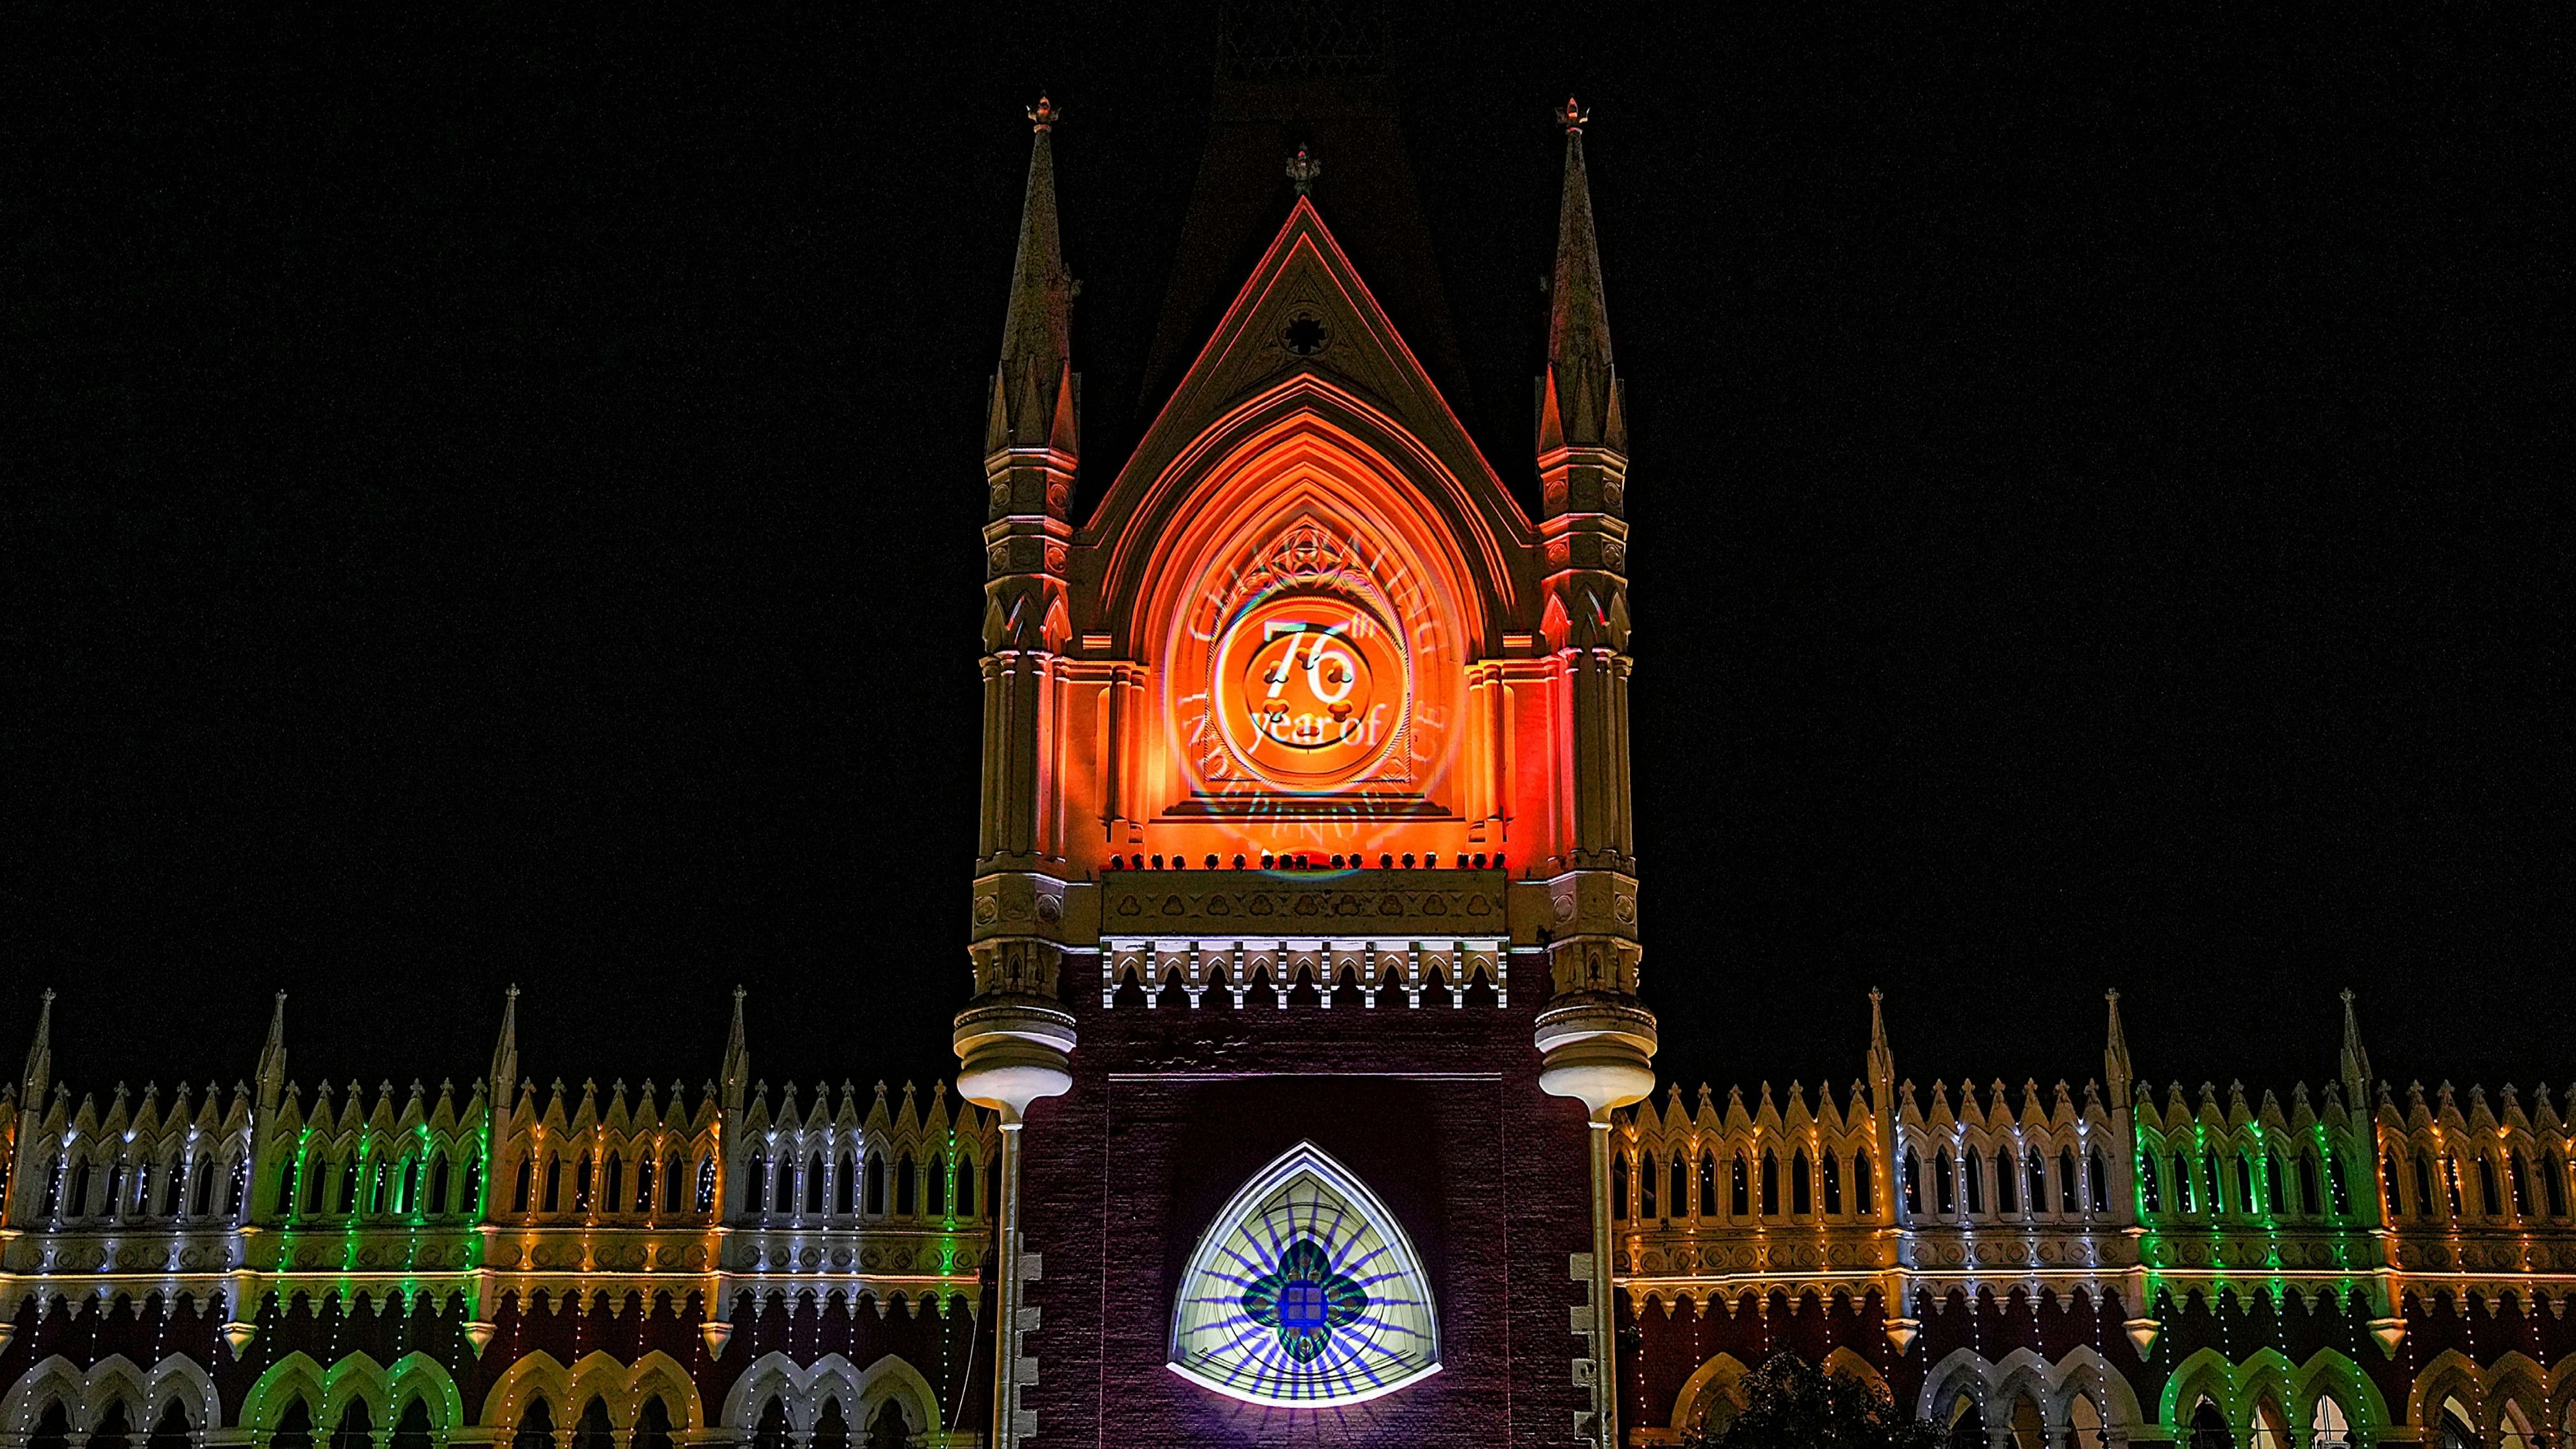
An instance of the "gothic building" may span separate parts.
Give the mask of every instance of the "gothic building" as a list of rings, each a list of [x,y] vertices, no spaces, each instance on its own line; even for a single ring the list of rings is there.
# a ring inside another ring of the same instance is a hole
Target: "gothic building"
[[[1783,1349],[1874,1382],[1964,1445],[2576,1445],[2576,1102],[2378,1082],[2349,1009],[2338,1079],[2254,1093],[2142,1081],[2112,1004],[2098,1081],[1915,1087],[1871,996],[1870,1047],[1850,1088],[1657,1089],[1630,822],[1627,394],[1613,363],[1580,108],[1569,100],[1545,361],[1534,389],[1533,517],[1447,402],[1456,358],[1380,89],[1237,70],[1226,79],[1157,358],[1160,411],[1076,516],[1083,420],[1055,195],[1055,107],[1037,105],[1017,256],[984,418],[983,773],[956,1095],[754,1080],[738,1000],[719,1082],[538,1088],[522,1076],[511,1008],[483,1077],[462,1089],[291,1083],[283,999],[249,1084],[109,1093],[59,1082],[42,1020],[20,1081],[0,1098],[0,1449],[339,1449],[1181,1445],[1646,1446],[1726,1427],[1747,1373]],[[1678,527],[1651,480],[1637,512]]]

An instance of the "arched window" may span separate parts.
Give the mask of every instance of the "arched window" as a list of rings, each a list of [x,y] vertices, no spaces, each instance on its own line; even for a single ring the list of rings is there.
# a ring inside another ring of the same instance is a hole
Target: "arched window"
[[[2215,1151],[2205,1149],[2203,1155],[2204,1183],[2204,1199],[2206,1210],[2213,1216],[2221,1212],[2226,1202],[2218,1156]]]
[[[1738,1219],[1750,1218],[1752,1212],[1749,1179],[1750,1170],[1744,1156],[1739,1152],[1731,1160],[1729,1203],[1731,1215]]]
[[[575,1180],[575,1195],[573,1210],[577,1213],[587,1214],[592,1208],[595,1167],[593,1155],[585,1149],[579,1160]]]
[[[955,1198],[957,1215],[970,1218],[976,1214],[977,1162],[975,1155],[970,1152],[959,1155],[955,1162],[956,1181]]]
[[[2096,1213],[2108,1213],[2109,1177],[2107,1160],[2102,1151],[2097,1146],[2089,1153],[2089,1211]]]
[[[2307,1216],[2321,1216],[2323,1211],[2317,1158],[2313,1152],[2302,1154],[2297,1160],[2300,1209]]]
[[[2481,1449],[2481,1443],[2474,1427],[2474,1419],[2456,1397],[2444,1401],[2436,1416],[2437,1430],[2436,1442],[2440,1449]]]
[[[795,1163],[791,1157],[782,1157],[776,1165],[772,1206],[774,1211],[781,1214],[793,1213],[796,1203],[796,1178]]]
[[[686,1181],[683,1158],[678,1152],[672,1152],[665,1155],[663,1170],[663,1212],[677,1214],[683,1210]]]
[[[2387,1216],[2392,1218],[2401,1214],[2403,1200],[2400,1191],[2400,1174],[2397,1156],[2392,1152],[2383,1153],[2383,1189]],[[2425,1195],[2429,1198],[2429,1183]]]
[[[2288,1184],[2278,1153],[2267,1149],[2264,1159],[2265,1197],[2267,1210],[2276,1215],[2288,1213]]]
[[[850,1425],[836,1396],[826,1399],[822,1412],[818,1415],[809,1449],[852,1449]]]
[[[2257,1402],[2250,1426],[2250,1449],[2291,1449],[2292,1442],[2286,1419],[2276,1404],[2267,1397]]]
[[[1688,1167],[1680,1151],[1675,1150],[1668,1162],[1669,1192],[1666,1200],[1670,1216],[1677,1219],[1688,1216],[1690,1202]]]
[[[512,1449],[555,1449],[553,1416],[549,1402],[541,1397],[531,1400],[522,1413],[512,1441]]]
[[[563,1162],[560,1156],[549,1153],[545,1163],[541,1212],[554,1213],[560,1210]]]
[[[2079,1176],[2075,1154],[2071,1147],[2062,1147],[2058,1159],[2058,1194],[2059,1212],[2072,1216],[2081,1210],[2082,1197],[2079,1191]]]
[[[1954,1158],[1944,1151],[1934,1158],[1934,1179],[1937,1212],[1944,1216],[1952,1215],[1956,1209],[1956,1191]]]
[[[824,1210],[826,1188],[824,1158],[817,1152],[809,1159],[805,1189],[805,1212],[819,1214]]]
[[[716,1201],[717,1173],[712,1154],[699,1158],[696,1210],[700,1213],[712,1212]]]
[[[2138,1192],[2141,1205],[2148,1214],[2162,1213],[2161,1192],[2161,1183],[2155,1158],[2151,1155],[2141,1155],[2137,1161],[2138,1173]]]
[[[2188,1449],[2233,1449],[2233,1440],[2223,1415],[2216,1404],[2205,1398],[2199,1401],[2190,1418],[2188,1426]]]
[[[1972,1152],[1963,1152],[1958,1160],[1965,1208],[1970,1215],[1983,1214],[1985,1207],[1983,1188],[1983,1165],[1978,1155]]]
[[[896,1198],[895,1210],[898,1216],[912,1216],[918,1212],[918,1198],[917,1169],[913,1158],[908,1152],[901,1155],[897,1167],[895,1184]]]
[[[2191,1164],[2186,1156],[2178,1152],[2172,1158],[2175,1211],[2187,1213],[2194,1211],[2194,1196]]]
[[[1864,1216],[1874,1214],[1874,1169],[1865,1152],[1854,1152],[1852,1174],[1854,1189],[1855,1213]]]
[[[410,1213],[419,1211],[420,1163],[417,1157],[408,1156],[403,1160],[398,1212]]]
[[[2070,1428],[2072,1449],[2097,1449],[2108,1444],[2108,1438],[2103,1432],[2102,1413],[2088,1395],[2079,1392],[2071,1398],[2068,1404],[2067,1420]]]
[[[1840,1161],[1828,1152],[1818,1159],[1821,1181],[1824,1212],[1830,1216],[1840,1216],[1843,1211]]]
[[[1638,1213],[1642,1219],[1653,1219],[1659,1215],[1658,1191],[1658,1172],[1653,1158],[1648,1156],[1641,1159],[1638,1174]]]
[[[1631,1175],[1628,1155],[1614,1148],[1610,1155],[1610,1216],[1616,1220],[1625,1220],[1630,1216],[1628,1206],[1629,1188]],[[872,1204],[879,1198],[879,1185],[876,1175],[878,1160],[870,1155],[870,1199]]]
[[[451,1161],[443,1152],[433,1158],[430,1179],[429,1199],[425,1211],[434,1215],[450,1212]]]
[[[192,1216],[204,1217],[210,1214],[213,1205],[214,1159],[210,1153],[199,1159],[193,1197]]]
[[[788,1449],[789,1431],[787,1416],[782,1401],[774,1395],[762,1406],[752,1440],[753,1449]]]
[[[2437,1214],[2437,1199],[2433,1184],[2431,1158],[2420,1150],[2415,1157],[2415,1200],[2418,1216],[2431,1217]]]
[[[274,1198],[274,1211],[282,1217],[290,1213],[294,1207],[297,1162],[291,1156],[280,1165]]]
[[[2547,1212],[2554,1218],[2566,1216],[2567,1211],[2566,1191],[2568,1174],[2564,1162],[2554,1150],[2543,1156],[2542,1171]]]
[[[250,1167],[247,1158],[235,1158],[229,1161],[224,1177],[226,1181],[225,1212],[228,1217],[238,1219],[242,1213],[249,1186]]]
[[[656,1159],[649,1150],[639,1154],[636,1167],[637,1191],[634,1210],[639,1213],[650,1213],[654,1207],[655,1191]]]
[[[745,1164],[742,1193],[742,1211],[747,1214],[756,1214],[762,1210],[767,1183],[767,1162],[764,1154],[756,1151],[750,1155]]]
[[[2450,1215],[2455,1219],[2465,1215],[2462,1203],[2461,1177],[2455,1154],[2445,1154],[2442,1164],[2443,1183],[2446,1191]]]
[[[2025,1181],[2028,1197],[2028,1210],[2035,1215],[2047,1212],[2047,1172],[2045,1162],[2036,1146],[2027,1149],[2024,1156]],[[2061,1198],[2061,1208],[2071,1210],[2073,1199],[2069,1193]]]
[[[114,1216],[122,1211],[126,1178],[126,1166],[121,1160],[109,1164],[105,1196],[99,1208],[103,1214]]]
[[[423,1398],[412,1398],[397,1418],[396,1426],[390,1441],[390,1449],[432,1449],[433,1442],[431,1421],[427,1404]]]
[[[645,1399],[638,1416],[629,1449],[674,1449],[673,1422],[668,1408],[659,1394]]]
[[[902,1449],[911,1442],[913,1431],[906,1414],[898,1400],[890,1397],[881,1402],[870,1424],[867,1449]]]
[[[530,1208],[532,1177],[532,1162],[523,1157],[517,1165],[512,1201],[512,1212],[525,1214]]]
[[[2500,1192],[2493,1157],[2482,1152],[2477,1158],[2479,1185],[2479,1208],[2483,1214],[2491,1217],[2503,1215],[2503,1198]]]
[[[1996,1206],[1999,1213],[2010,1214],[2019,1211],[2017,1186],[2018,1170],[2009,1148],[1998,1148],[1995,1156]]]
[[[47,1404],[28,1439],[28,1449],[69,1449],[70,1424],[68,1410],[64,1402],[57,1399]]]
[[[1953,1401],[1944,1438],[1945,1449],[1988,1449],[1990,1439],[1982,1409],[1970,1395],[1962,1393]]]
[[[367,1404],[363,1400],[354,1399],[343,1408],[337,1423],[329,1437],[328,1449],[373,1449],[372,1423]]]
[[[2528,1184],[2528,1176],[2523,1155],[2517,1150],[2511,1153],[2508,1159],[2508,1174],[2513,1214],[2517,1216],[2529,1216],[2531,1211]]]
[[[360,1158],[363,1154],[362,1150],[353,1153],[343,1165],[337,1208],[338,1212],[343,1215],[353,1214],[357,1210],[361,1185],[361,1173]],[[334,1429],[335,1438],[341,1430]]]
[[[66,1210],[63,1216],[76,1217],[87,1216],[92,1178],[91,1163],[85,1158],[76,1163],[69,1176],[69,1189],[66,1195]]]
[[[836,1187],[836,1213],[843,1216],[855,1215],[857,1187],[853,1158],[845,1151],[837,1158],[835,1175]]]
[[[1909,1216],[1920,1216],[1922,1211],[1919,1166],[1916,1153],[1909,1147],[1902,1160],[1902,1190],[1904,1207]]]
[[[2349,1420],[2338,1401],[2330,1396],[2321,1396],[2315,1404],[2311,1419],[2310,1449],[2355,1449]]]
[[[185,1183],[184,1174],[179,1165],[174,1162],[163,1172],[164,1190],[161,1214],[166,1217],[175,1217],[181,1212],[183,1187]]]
[[[1791,1166],[1791,1213],[1803,1217],[1812,1213],[1812,1168],[1807,1153],[1801,1147],[1793,1155]]]
[[[613,1428],[604,1399],[593,1397],[585,1408],[573,1434],[572,1449],[616,1449]]]
[[[606,1155],[600,1197],[601,1211],[614,1214],[619,1208],[624,1200],[624,1166],[622,1154],[613,1150]]]
[[[144,1449],[192,1449],[193,1441],[190,1423],[180,1400],[175,1397],[166,1406],[145,1441]],[[109,1445],[100,1449],[110,1449]]]
[[[1699,1212],[1703,1218],[1715,1218],[1719,1211],[1716,1162],[1713,1153],[1704,1149],[1699,1159]]]
[[[130,1423],[124,1403],[120,1400],[111,1400],[94,1426],[90,1437],[92,1445],[105,1449],[109,1446],[123,1446],[130,1438],[131,1432]]]
[[[2329,1189],[2331,1209],[2336,1216],[2348,1216],[2352,1212],[2350,1193],[2341,1156],[2330,1149],[2325,1156],[2327,1183]]]
[[[270,1449],[315,1449],[313,1412],[306,1401],[299,1397],[291,1400],[279,1419],[277,1427],[270,1439]]]

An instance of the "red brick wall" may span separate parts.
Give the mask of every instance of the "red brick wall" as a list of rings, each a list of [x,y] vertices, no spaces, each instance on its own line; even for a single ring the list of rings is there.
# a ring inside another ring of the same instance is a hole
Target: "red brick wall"
[[[1538,1092],[1530,1006],[1382,1006],[1229,1006],[1214,992],[1200,1010],[1132,1004],[1083,1012],[1071,1094],[1036,1105],[1025,1134],[1023,1180],[1027,1244],[1043,1256],[1043,1277],[1029,1292],[1043,1318],[1029,1341],[1040,1375],[1022,1402],[1038,1412],[1038,1446],[1166,1446],[1290,1445],[1527,1446],[1570,1443],[1585,1395],[1572,1384],[1570,1362],[1581,1350],[1567,1311],[1583,1299],[1566,1260],[1587,1247],[1589,1213],[1582,1108]],[[1247,1178],[1299,1141],[1310,1139],[1362,1178],[1400,1220],[1424,1259],[1440,1317],[1443,1371],[1388,1397],[1340,1409],[1284,1410],[1244,1404],[1184,1381],[1165,1368],[1171,1305],[1187,1257],[1210,1220]]]

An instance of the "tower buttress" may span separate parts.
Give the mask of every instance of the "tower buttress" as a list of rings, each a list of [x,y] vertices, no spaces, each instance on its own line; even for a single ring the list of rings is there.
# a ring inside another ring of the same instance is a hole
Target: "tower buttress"
[[[272,1018],[256,1071],[257,1107],[263,1115],[273,1112],[277,1106],[284,1086],[286,1073],[285,1012],[287,993],[281,989],[275,995]]]
[[[495,1126],[496,1141],[498,1124],[506,1122],[513,1106],[519,1061],[515,1029],[515,1012],[520,990],[514,983],[507,988],[504,1013],[490,1065],[487,1099]]]
[[[1061,259],[1051,141],[1060,113],[1044,96],[1028,113],[1034,136],[1000,359],[989,400],[986,467],[988,495],[986,612],[983,631],[984,749],[979,847],[969,941],[976,995],[955,1022],[961,1094],[1016,1123],[1031,1101],[1068,1090],[1067,1055],[1075,1043],[1073,1018],[1060,1004],[1065,884],[1063,825],[1056,806],[1060,662],[1071,633],[1066,577],[1070,494],[1077,471],[1078,421],[1069,332],[1073,285]]]

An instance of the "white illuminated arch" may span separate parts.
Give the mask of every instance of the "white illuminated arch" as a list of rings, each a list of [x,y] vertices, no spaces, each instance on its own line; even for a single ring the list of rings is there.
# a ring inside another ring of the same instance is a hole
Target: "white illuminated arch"
[[[1353,1403],[1394,1392],[1439,1371],[1440,1357],[1435,1306],[1419,1258],[1398,1221],[1364,1184],[1312,1143],[1301,1143],[1248,1180],[1206,1229],[1190,1258],[1175,1301],[1168,1365],[1172,1371],[1211,1390],[1255,1404],[1301,1408]]]

